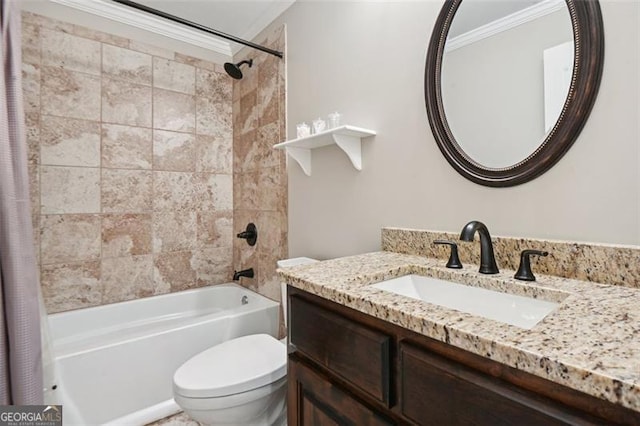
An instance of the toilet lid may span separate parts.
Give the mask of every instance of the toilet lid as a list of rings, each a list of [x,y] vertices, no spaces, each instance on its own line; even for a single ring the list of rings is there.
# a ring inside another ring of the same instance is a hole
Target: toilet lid
[[[227,396],[248,391],[270,384],[284,377],[286,373],[286,361],[287,357],[286,346],[272,336],[265,334],[255,334],[226,341],[196,355],[184,363],[174,374],[174,391],[181,396],[199,398]]]

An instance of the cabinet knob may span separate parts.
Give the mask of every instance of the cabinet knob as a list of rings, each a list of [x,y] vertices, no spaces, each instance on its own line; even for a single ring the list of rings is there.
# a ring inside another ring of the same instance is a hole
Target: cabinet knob
[[[457,245],[455,242],[443,240],[436,240],[433,244],[440,245],[446,245],[450,246],[450,256],[448,261],[446,265],[447,268],[457,269],[461,269],[463,266],[459,258]]]
[[[531,269],[530,256],[547,256],[549,253],[545,251],[526,249],[521,252],[520,263],[518,270],[514,276],[517,280],[531,281],[535,281],[535,277]]]

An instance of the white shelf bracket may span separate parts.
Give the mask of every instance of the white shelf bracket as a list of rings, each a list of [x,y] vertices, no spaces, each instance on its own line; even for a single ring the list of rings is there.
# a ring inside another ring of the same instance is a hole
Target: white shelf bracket
[[[311,176],[311,151],[310,149],[295,147],[286,147],[286,151],[288,155],[292,158],[299,164],[303,171],[307,176]]]
[[[331,136],[333,136],[334,140],[338,146],[342,149],[351,161],[353,165],[356,170],[361,171],[362,169],[361,141],[361,137],[335,133]]]
[[[370,130],[348,125],[344,125],[326,131],[275,144],[273,148],[285,150],[287,154],[287,158],[291,157],[299,164],[303,171],[307,176],[311,176],[311,150],[329,145],[336,144],[347,155],[355,169],[359,171],[362,170],[362,158],[361,147],[362,139],[376,135],[375,131]]]

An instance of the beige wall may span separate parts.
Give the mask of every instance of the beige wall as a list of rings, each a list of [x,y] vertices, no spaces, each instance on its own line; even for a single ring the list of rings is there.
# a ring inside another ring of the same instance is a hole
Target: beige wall
[[[34,228],[40,231],[36,236],[44,298],[49,313],[103,304],[230,281],[232,268],[233,199],[232,166],[232,82],[218,65],[174,52],[25,12],[23,16],[23,70],[26,104]]]
[[[234,269],[239,270],[253,267],[255,275],[253,279],[241,278],[241,284],[275,300],[280,300],[280,284],[275,272],[276,261],[287,257],[287,179],[284,153],[272,149],[273,145],[283,140],[285,131],[285,61],[276,57],[251,49],[245,49],[233,58],[237,62],[250,58],[254,60],[252,68],[243,65],[243,79],[234,81],[233,94],[234,132],[234,222],[235,232],[243,231],[248,223],[255,223],[258,229],[258,237],[256,246],[249,246],[245,240],[234,238]],[[285,30],[283,26],[278,26],[254,41],[279,51],[285,51]]]
[[[305,255],[326,258],[380,249],[381,226],[397,226],[458,232],[471,218],[484,221],[495,235],[633,244],[640,244],[640,167],[638,118],[639,80],[638,56],[640,41],[639,2],[601,1],[605,30],[606,54],[603,78],[598,98],[588,122],[573,147],[555,167],[534,181],[516,187],[501,189],[482,187],[463,178],[450,167],[438,150],[428,124],[424,102],[424,68],[427,46],[436,17],[442,5],[441,1],[413,2],[315,2],[299,1],[284,13],[273,25],[287,24],[288,133],[295,134],[295,124],[337,110],[342,112],[346,122],[376,130],[379,135],[363,143],[363,171],[357,172],[343,153],[334,146],[313,151],[313,176],[306,177],[295,162],[289,161],[289,247],[291,256]]]

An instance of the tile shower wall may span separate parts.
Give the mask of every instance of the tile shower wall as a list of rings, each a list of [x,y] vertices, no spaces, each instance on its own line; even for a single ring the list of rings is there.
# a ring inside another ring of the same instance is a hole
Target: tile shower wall
[[[253,68],[243,67],[244,79],[235,81],[233,86],[234,146],[234,232],[241,232],[249,222],[256,223],[258,230],[257,244],[251,248],[244,240],[234,239],[234,266],[237,270],[254,267],[256,275],[254,279],[241,278],[242,284],[274,300],[280,300],[280,285],[275,272],[277,260],[287,257],[287,178],[284,153],[273,149],[273,145],[284,140],[286,134],[285,111],[285,63],[283,59],[255,50],[244,49],[233,59],[237,61],[253,58]],[[256,42],[279,51],[285,51],[285,27],[280,27]]]
[[[233,255],[232,82],[219,65],[29,13],[23,13],[23,71],[34,225],[41,275],[45,303],[50,313],[109,303],[230,281]]]

